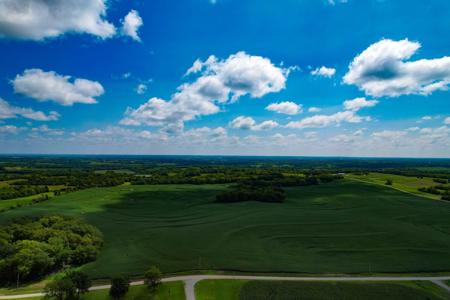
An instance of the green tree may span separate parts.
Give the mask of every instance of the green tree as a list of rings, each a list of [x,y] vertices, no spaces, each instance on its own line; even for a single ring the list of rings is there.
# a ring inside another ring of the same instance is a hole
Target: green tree
[[[112,278],[111,283],[111,287],[109,292],[110,296],[114,299],[123,299],[127,292],[128,292],[130,284],[129,279],[123,276],[118,276],[120,277],[116,277]]]
[[[70,300],[75,299],[77,294],[77,290],[74,284],[70,278],[64,277],[65,278],[55,280],[47,284],[44,290],[46,300],[47,299],[54,298],[57,300]]]
[[[393,180],[391,179],[387,179],[385,183],[385,185],[390,185],[390,187],[393,183]]]
[[[92,285],[92,283],[88,276],[84,273],[79,271],[72,271],[67,273],[66,278],[67,278],[72,281],[72,282],[76,289],[76,293],[78,299],[79,298],[81,294],[87,293]]]
[[[152,266],[145,274],[144,277],[145,277],[144,281],[147,286],[152,290],[155,290],[161,283],[162,274],[160,270],[156,266]]]

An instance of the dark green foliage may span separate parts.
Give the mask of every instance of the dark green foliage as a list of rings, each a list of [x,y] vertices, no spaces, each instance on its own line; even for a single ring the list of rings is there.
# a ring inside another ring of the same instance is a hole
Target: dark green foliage
[[[391,186],[393,184],[393,180],[389,179],[387,179],[385,183],[385,185],[387,185]]]
[[[67,278],[72,281],[72,282],[76,289],[76,293],[78,298],[79,298],[81,294],[87,293],[92,285],[92,283],[87,274],[84,273],[79,271],[71,271],[66,274],[66,278]]]
[[[33,219],[28,218],[19,220],[8,225],[0,227],[0,242],[3,246],[1,251],[0,262],[0,282],[8,282],[26,280],[37,279],[53,271],[68,265],[80,265],[95,260],[103,243],[102,235],[96,228],[80,220],[59,216],[49,216]],[[84,280],[79,273],[70,273],[75,281],[80,283]]]
[[[435,178],[432,180],[437,183],[444,184],[450,183],[449,182],[447,179]]]
[[[405,284],[393,283],[382,283],[328,282],[315,282],[261,281],[251,281],[243,285],[238,299],[243,300],[324,300],[332,299],[341,300],[381,300],[397,300],[401,299],[416,300],[434,300],[445,299],[432,293],[432,292]]]
[[[118,276],[120,277],[116,277],[112,278],[111,283],[111,287],[109,293],[109,294],[112,298],[117,300],[125,298],[124,297],[128,291],[130,286],[130,282],[128,278],[123,276]]]
[[[271,186],[259,186],[239,185],[237,188],[219,193],[216,197],[216,201],[220,203],[231,203],[235,202],[256,201],[263,202],[280,203],[284,201],[286,196],[284,190],[280,188]]]
[[[45,298],[49,299],[53,298],[57,300],[69,300],[76,299],[77,295],[77,293],[76,288],[74,284],[70,279],[65,277],[65,278],[55,280],[47,284],[44,290],[45,296]]]
[[[162,274],[160,270],[156,266],[152,266],[150,269],[145,272],[144,279],[145,284],[152,290],[154,290],[161,284]]]
[[[48,186],[32,185],[12,185],[11,187],[7,188],[1,188],[0,191],[0,200],[3,200],[16,198],[28,196],[43,193],[49,192],[49,190]]]
[[[55,298],[58,300],[67,300],[80,299],[81,295],[87,293],[91,285],[91,281],[86,274],[78,271],[72,271],[65,274],[64,278],[57,279],[47,284],[44,290],[46,298]]]

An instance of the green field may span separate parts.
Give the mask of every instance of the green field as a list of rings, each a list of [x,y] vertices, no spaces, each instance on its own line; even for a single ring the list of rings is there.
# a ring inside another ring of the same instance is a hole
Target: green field
[[[195,292],[196,300],[235,300],[239,299],[239,295],[242,287],[250,281],[244,280],[202,280],[197,282],[195,286]]]
[[[348,179],[357,180],[380,185],[385,185],[386,181],[389,179],[393,181],[392,186],[387,186],[389,187],[420,196],[431,199],[441,199],[441,195],[436,195],[419,191],[418,192],[418,188],[424,187],[428,187],[437,185],[438,183],[434,182],[433,178],[425,177],[421,178],[406,176],[373,172],[366,175],[348,174],[344,176]]]
[[[287,201],[281,204],[252,202],[228,204],[214,203],[215,195],[226,187],[221,185],[185,185],[121,186],[110,188],[95,188],[63,195],[42,203],[4,212],[0,221],[5,222],[19,216],[50,214],[65,214],[82,218],[95,225],[104,233],[105,245],[97,261],[83,267],[93,278],[103,278],[122,273],[139,276],[151,265],[158,265],[164,273],[184,272],[198,270],[214,270],[280,273],[326,273],[441,272],[450,271],[450,202],[431,201],[382,186],[346,180],[337,183],[287,189]]]
[[[184,288],[184,284],[181,282],[172,282],[168,283],[163,283],[157,290],[154,295],[151,294],[146,286],[131,286],[129,291],[126,296],[123,300],[185,300]],[[94,291],[88,293],[81,298],[83,300],[110,300],[109,294],[109,290],[100,290]],[[41,300],[46,299],[43,297],[37,297],[33,298],[25,298],[31,300]]]
[[[205,280],[197,283],[196,287],[196,300],[264,300],[268,299],[275,300],[299,300],[303,299],[314,300],[342,299],[351,300],[357,300],[361,299],[370,300],[376,300],[380,299],[387,300],[442,300],[450,298],[450,294],[429,282],[397,282],[393,283],[383,282],[301,282],[263,281],[222,280]]]

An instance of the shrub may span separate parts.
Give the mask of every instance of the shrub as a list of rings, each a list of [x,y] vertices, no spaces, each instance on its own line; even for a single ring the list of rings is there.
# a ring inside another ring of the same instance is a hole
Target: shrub
[[[122,299],[127,293],[129,289],[130,285],[129,279],[123,276],[119,276],[119,277],[112,278],[111,283],[111,287],[109,293],[110,296],[114,299]]]
[[[162,274],[160,270],[156,266],[152,266],[145,274],[144,277],[145,278],[144,281],[147,286],[152,290],[155,290],[161,283]]]

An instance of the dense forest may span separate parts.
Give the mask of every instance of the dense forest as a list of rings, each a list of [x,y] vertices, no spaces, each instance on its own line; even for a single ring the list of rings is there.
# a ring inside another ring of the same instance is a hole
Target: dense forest
[[[29,218],[16,220],[11,224],[0,227],[0,283],[16,283],[17,285],[21,282],[40,278],[52,272],[68,266],[78,266],[86,263],[95,260],[103,244],[102,234],[94,227],[79,220],[61,216],[48,216],[34,219]]]

